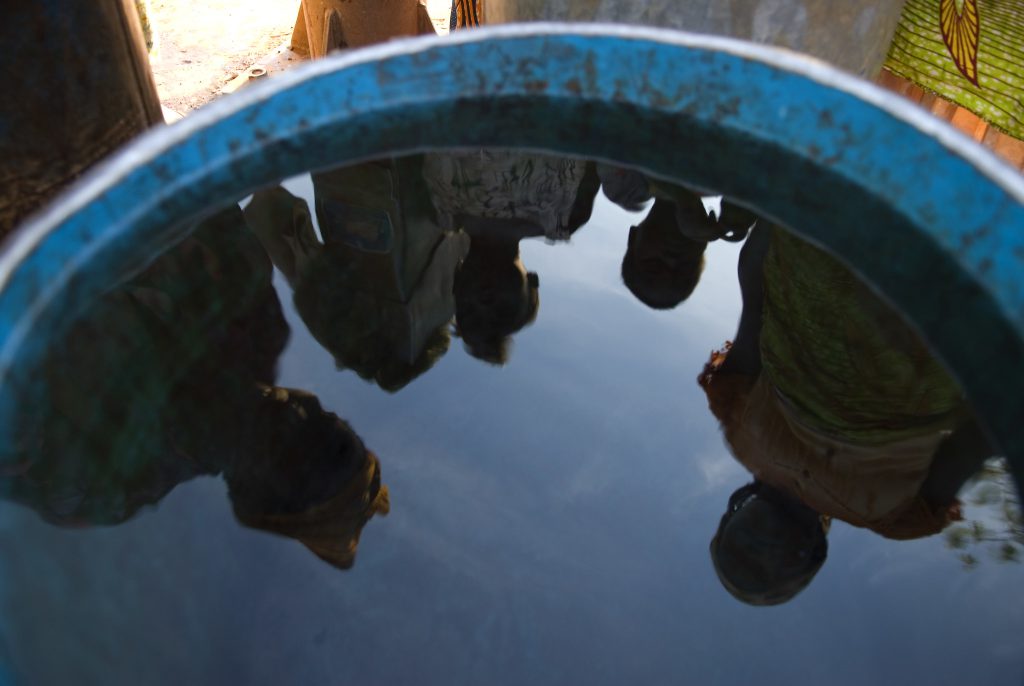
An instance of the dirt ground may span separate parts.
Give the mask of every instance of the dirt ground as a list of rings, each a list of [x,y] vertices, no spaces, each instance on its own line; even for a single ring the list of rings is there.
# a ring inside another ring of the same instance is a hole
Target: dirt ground
[[[150,0],[152,23],[157,35],[158,51],[151,63],[159,95],[164,106],[180,114],[184,114],[212,100],[223,86],[290,38],[299,7],[299,0]],[[451,0],[428,0],[428,12],[439,31],[446,34]]]
[[[152,23],[157,35],[158,46],[157,54],[151,63],[160,97],[165,106],[183,114],[211,100],[223,85],[289,37],[297,14],[298,0],[151,0]]]

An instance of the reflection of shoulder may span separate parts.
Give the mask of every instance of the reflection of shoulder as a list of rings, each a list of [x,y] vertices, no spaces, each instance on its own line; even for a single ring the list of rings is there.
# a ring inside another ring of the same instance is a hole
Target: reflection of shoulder
[[[735,458],[749,470],[754,476],[780,488],[785,488],[785,484],[778,483],[771,475],[776,471],[775,457],[779,452],[791,455],[799,451],[798,442],[788,429],[786,422],[771,399],[773,388],[764,375],[727,374],[714,381],[721,386],[713,393],[709,393],[709,403],[713,412],[722,424],[723,432]]]
[[[745,412],[751,393],[757,383],[759,377],[755,375],[719,371],[701,377],[700,383],[708,399],[709,408],[723,426],[727,427],[740,420]]]

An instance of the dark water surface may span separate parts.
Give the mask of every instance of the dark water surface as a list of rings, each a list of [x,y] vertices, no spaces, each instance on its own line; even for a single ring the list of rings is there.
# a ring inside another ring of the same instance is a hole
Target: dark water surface
[[[1023,534],[997,460],[961,490],[964,521],[934,535],[898,540],[833,519],[826,561],[804,591],[770,608],[746,604],[724,590],[708,550],[732,493],[753,479],[728,446],[698,378],[711,352],[735,336],[743,302],[736,274],[741,244],[718,240],[707,245],[705,269],[692,295],[673,310],[651,310],[626,289],[619,271],[631,230],[652,210],[650,200],[631,213],[597,194],[591,216],[568,240],[520,221],[446,220],[408,161],[363,175],[364,188],[348,177],[290,180],[279,194],[246,200],[246,216],[228,210],[91,311],[55,353],[48,384],[52,402],[29,430],[23,472],[6,476],[0,519],[2,646],[1,658],[18,684],[619,684],[628,683],[905,684],[1019,684],[1024,676],[1024,569],[1014,558]],[[520,261],[538,280],[539,307],[532,322],[530,299],[510,317],[522,326],[503,349],[499,336],[478,333],[503,306],[507,253],[475,268],[466,252],[488,244],[487,231],[521,234]],[[476,311],[460,312],[459,337],[453,335],[454,297],[477,268]],[[532,183],[547,218],[559,215],[558,185],[539,173]],[[467,215],[522,219],[519,209],[467,210]],[[303,200],[326,249],[304,232]],[[272,272],[256,233],[282,269]],[[837,310],[835,336],[851,335]]]

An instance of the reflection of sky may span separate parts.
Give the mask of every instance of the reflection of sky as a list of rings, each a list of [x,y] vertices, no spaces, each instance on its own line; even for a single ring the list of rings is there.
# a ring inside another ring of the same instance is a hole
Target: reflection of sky
[[[706,549],[729,494],[748,478],[727,453],[695,378],[710,351],[733,334],[739,307],[734,245],[712,244],[706,272],[692,299],[675,311],[656,314],[635,302],[617,276],[629,225],[640,220],[601,200],[592,221],[566,245],[524,242],[523,262],[540,276],[541,308],[536,323],[518,335],[508,367],[490,367],[465,355],[458,340],[435,368],[394,396],[334,367],[291,309],[292,342],[281,362],[281,385],[308,389],[352,424],[381,460],[384,480],[391,489],[392,513],[366,525],[354,570],[342,573],[322,563],[297,543],[236,525],[221,480],[204,477],[179,487],[157,507],[116,528],[70,531],[49,527],[31,513],[8,504],[0,506],[0,551],[6,567],[4,652],[30,683],[479,684],[765,683],[792,684],[1019,683],[1024,673],[1022,567],[986,562],[968,574],[939,538],[898,544],[841,524],[832,527],[830,557],[810,588],[788,605],[764,610],[738,604],[718,585]],[[279,280],[282,303],[291,306],[286,284]]]

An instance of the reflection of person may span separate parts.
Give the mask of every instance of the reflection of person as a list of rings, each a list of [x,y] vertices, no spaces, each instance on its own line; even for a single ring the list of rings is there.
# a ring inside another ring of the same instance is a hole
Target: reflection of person
[[[456,322],[458,331],[471,355],[495,364],[504,364],[508,359],[511,336],[536,319],[539,303],[539,279],[535,273],[527,272],[519,256],[519,242],[525,238],[542,236],[550,242],[564,241],[589,220],[599,183],[593,163],[544,155],[500,150],[484,150],[468,152],[427,154],[423,172],[442,226],[450,230],[461,229],[471,237],[469,253],[455,277]]]
[[[388,514],[390,507],[387,487],[382,485],[379,461],[347,423],[323,409],[315,396],[301,391],[263,386],[253,419],[248,451],[226,466],[224,473],[235,515],[244,525],[297,539],[323,560],[341,569],[350,568],[354,562],[356,549],[363,527],[376,514]]]
[[[629,211],[640,211],[650,199],[658,199],[673,203],[677,209],[677,222],[679,231],[692,240],[712,241],[722,239],[732,242],[741,242],[758,219],[756,214],[714,193],[704,193],[648,176],[637,170],[598,163],[597,168],[603,191],[610,201]]]
[[[57,525],[116,525],[129,519],[143,506],[156,503],[180,483],[199,475],[224,474],[238,518],[245,524],[297,538],[322,557],[341,567],[349,565],[361,527],[374,513],[387,511],[387,490],[379,483],[379,465],[349,426],[322,408],[313,396],[272,386],[277,359],[287,340],[288,329],[272,286],[270,263],[236,207],[220,212],[137,276],[97,300],[52,347],[45,366],[48,403],[27,439],[22,472],[1,480],[4,496],[27,505]]]
[[[626,252],[622,260],[621,275],[624,283],[635,297],[649,307],[656,309],[672,309],[687,299],[696,287],[704,268],[704,253],[707,246],[707,241],[690,239],[680,231],[677,221],[677,208],[671,201],[657,199],[641,224],[630,228]]]
[[[492,237],[473,237],[467,257],[457,272],[454,287],[457,330],[467,349],[474,357],[495,364],[504,364],[508,359],[511,336],[535,320],[539,306],[539,279],[536,273],[527,271],[519,255],[517,234],[496,232]]]
[[[637,226],[631,227],[621,270],[623,282],[636,298],[652,309],[672,309],[690,297],[698,282],[704,268],[704,253],[708,242],[722,238],[734,241],[742,240],[756,219],[751,213],[729,202],[722,202],[719,216],[711,216],[705,208],[703,198],[697,193],[675,185],[651,179],[639,171],[602,164],[597,167],[604,193],[612,202],[629,211],[640,211],[651,198],[655,200],[645,219]]]
[[[244,213],[273,259],[294,288],[295,305],[313,336],[333,355],[339,368],[348,368],[386,390],[395,392],[427,370],[449,349],[448,327],[454,313],[453,282],[456,266],[466,253],[467,237],[440,228],[422,180],[420,157],[392,160],[375,161],[313,175],[316,214],[325,243],[317,240],[306,203],[280,187],[256,193]]]
[[[744,308],[735,344],[713,355],[700,380],[733,454],[753,475],[756,481],[734,493],[710,549],[722,584],[735,596],[754,605],[784,603],[807,585],[825,560],[828,518],[836,518],[898,540],[935,534],[960,515],[955,492],[991,451],[973,420],[956,385],[909,327],[846,268],[828,255],[783,230],[764,228],[754,230],[740,257],[740,271]]]

